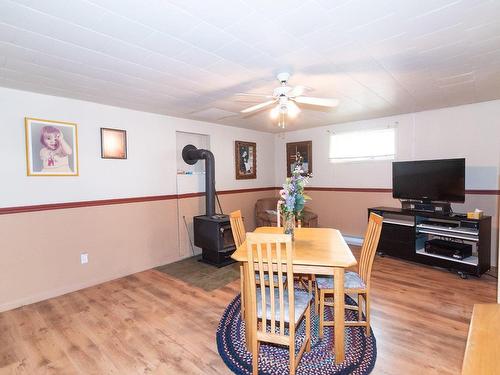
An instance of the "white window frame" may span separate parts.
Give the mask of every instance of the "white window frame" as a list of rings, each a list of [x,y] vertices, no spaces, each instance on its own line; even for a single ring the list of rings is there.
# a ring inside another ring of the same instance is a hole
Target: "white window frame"
[[[369,161],[391,160],[395,160],[396,156],[397,149],[396,145],[397,135],[397,128],[393,126],[388,127],[380,128],[359,129],[354,131],[332,132],[330,133],[329,144],[329,161],[332,163],[347,163]],[[369,137],[375,133],[385,131],[389,131],[387,130],[391,130],[393,138],[393,148],[392,153],[385,154],[369,155],[354,155],[337,156],[333,155],[332,145],[333,141],[332,137],[339,136],[352,135],[361,134],[363,138]]]

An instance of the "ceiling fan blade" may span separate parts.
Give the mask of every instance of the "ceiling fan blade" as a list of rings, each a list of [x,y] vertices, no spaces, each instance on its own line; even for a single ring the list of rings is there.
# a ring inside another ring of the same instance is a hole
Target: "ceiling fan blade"
[[[262,103],[249,107],[240,111],[240,113],[248,113],[256,111],[267,107],[275,103],[278,100],[274,99],[276,100],[272,100]]]
[[[273,98],[273,96],[271,95],[262,94],[246,93],[237,93],[236,96],[243,96],[256,97],[269,98]]]
[[[338,99],[328,98],[317,98],[313,97],[299,96],[300,97],[295,97],[294,100],[298,103],[306,104],[310,105],[326,107],[335,107],[339,104],[339,100]]]
[[[303,95],[306,91],[310,91],[310,88],[305,86],[299,85],[294,87],[293,88],[290,92],[289,92],[287,96],[292,98],[297,97]]]

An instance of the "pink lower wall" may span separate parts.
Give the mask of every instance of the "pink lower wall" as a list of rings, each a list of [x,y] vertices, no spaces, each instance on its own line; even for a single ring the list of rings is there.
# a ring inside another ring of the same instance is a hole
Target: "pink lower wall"
[[[0,311],[31,303],[167,263],[178,259],[177,255],[167,250],[177,242],[176,205],[175,200],[67,209],[4,215],[0,215],[0,247],[2,251],[2,261],[0,265]],[[89,264],[80,265],[80,255],[83,251],[89,253]]]
[[[366,192],[334,191],[308,191],[308,195],[313,199],[306,204],[310,209],[318,214],[319,218],[319,225],[325,227],[332,227],[340,230],[344,235],[362,237],[366,228],[367,218],[367,208],[378,206],[386,206],[399,207],[399,202],[393,199],[391,193]]]
[[[182,259],[192,255],[188,234],[192,237],[192,216],[204,213],[204,197],[188,198],[51,210],[0,215],[0,312],[83,288],[109,280]],[[399,206],[399,202],[393,199],[390,193],[381,192],[331,191],[310,191],[313,200],[308,203],[309,208],[319,214],[319,226],[341,229],[342,234],[361,237],[364,233],[367,217],[367,208],[375,206]],[[262,191],[238,192],[219,195],[224,212],[241,209],[245,220],[246,230],[251,231],[255,228],[254,211],[255,203],[258,199],[277,195],[277,189]],[[497,259],[499,196],[470,194],[463,209],[481,208],[493,216],[492,259]],[[89,253],[89,264],[80,265],[80,255],[83,251]],[[184,224],[183,216],[187,219],[188,230]]]
[[[192,255],[185,227],[179,219],[185,214],[188,223],[192,223],[192,216],[204,212],[204,196],[184,199],[176,199],[40,211],[0,215],[0,312],[35,302],[175,261]],[[241,208],[249,231],[254,229],[253,208],[257,199],[275,195],[274,189],[221,195],[220,200],[225,212]],[[89,264],[80,265],[80,255],[83,251],[89,254]]]

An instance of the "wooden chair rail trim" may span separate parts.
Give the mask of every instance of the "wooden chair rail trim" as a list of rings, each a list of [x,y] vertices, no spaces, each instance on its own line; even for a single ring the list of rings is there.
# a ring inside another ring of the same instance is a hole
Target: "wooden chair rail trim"
[[[44,204],[24,206],[0,207],[0,215],[33,212],[49,210],[67,209],[108,205],[123,204],[178,199],[182,199],[198,197],[202,197],[206,193],[188,193],[186,194],[175,194],[152,196],[133,197],[83,201]],[[341,188],[307,187],[306,191],[323,191],[346,192],[379,192],[390,193],[393,189],[383,188]],[[282,187],[263,187],[261,188],[253,188],[229,190],[218,191],[218,195],[246,193],[251,192],[280,190]],[[466,190],[464,193],[474,195],[496,195],[500,196],[500,190],[476,190]]]

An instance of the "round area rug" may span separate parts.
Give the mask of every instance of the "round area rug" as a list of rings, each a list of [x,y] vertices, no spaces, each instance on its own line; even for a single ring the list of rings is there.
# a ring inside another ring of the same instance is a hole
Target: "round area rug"
[[[306,374],[310,375],[315,374],[353,374],[360,375],[369,374],[375,365],[376,357],[376,342],[373,332],[369,337],[365,336],[364,327],[345,327],[345,361],[339,364],[335,364],[334,355],[332,351],[334,338],[333,327],[326,327],[324,337],[320,340],[318,335],[319,329],[319,319],[314,310],[314,304],[311,304],[311,351],[304,353],[297,369],[297,375]],[[240,311],[241,301],[239,294],[226,308],[219,324],[216,335],[219,354],[230,369],[237,374],[252,374],[252,354],[246,350],[245,335],[245,324],[241,317]],[[289,357],[288,348],[262,343],[260,348],[259,359],[259,374],[271,375],[288,374],[289,370]],[[302,344],[305,326],[303,321],[297,331],[298,346]],[[346,310],[346,320],[357,320],[357,311]],[[327,320],[333,320],[333,308],[325,306],[325,313]],[[345,304],[356,305],[354,300],[346,295]]]

